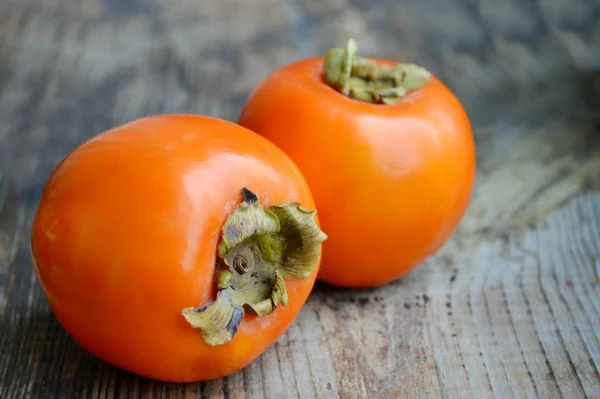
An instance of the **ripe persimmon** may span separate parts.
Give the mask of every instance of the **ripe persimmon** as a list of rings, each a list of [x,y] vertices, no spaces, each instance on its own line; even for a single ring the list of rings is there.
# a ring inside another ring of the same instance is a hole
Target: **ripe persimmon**
[[[310,293],[320,264],[321,243],[326,237],[316,224],[313,197],[299,169],[281,150],[260,136],[233,123],[213,118],[188,115],[164,115],[143,118],[117,127],[96,136],[79,146],[58,165],[44,188],[31,232],[31,247],[37,276],[53,313],[70,336],[91,353],[113,365],[145,377],[169,381],[198,381],[226,376],[246,366],[270,346],[287,329]]]
[[[286,152],[299,167],[309,184],[319,211],[321,225],[329,237],[323,246],[323,258],[318,279],[337,286],[354,287],[379,286],[401,277],[439,249],[455,230],[467,207],[474,181],[475,151],[471,127],[465,111],[454,93],[431,73],[416,65],[356,56],[357,44],[351,39],[347,47],[331,49],[326,56],[299,60],[274,71],[258,84],[243,106],[238,123],[264,136]]]

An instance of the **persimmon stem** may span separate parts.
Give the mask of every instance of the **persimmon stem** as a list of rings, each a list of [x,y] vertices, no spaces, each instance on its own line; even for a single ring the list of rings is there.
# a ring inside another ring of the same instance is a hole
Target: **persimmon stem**
[[[427,70],[414,64],[400,63],[393,65],[379,65],[374,61],[357,55],[358,46],[355,40],[349,39],[345,48],[332,48],[325,54],[323,70],[325,83],[347,96],[354,99],[375,104],[394,104],[405,96],[409,91],[423,87],[429,82],[431,75]]]
[[[242,201],[228,218],[222,229],[222,238],[218,248],[218,261],[216,267],[215,280],[217,295],[214,300],[200,308],[192,307],[183,310],[182,314],[191,326],[200,329],[203,340],[208,344],[214,346],[224,344],[232,340],[245,313],[263,317],[273,312],[277,306],[287,306],[288,297],[284,279],[303,279],[308,277],[317,265],[320,245],[327,237],[318,227],[314,219],[316,211],[309,211],[297,203],[286,203],[265,208],[259,202],[257,196],[245,187],[242,191]]]

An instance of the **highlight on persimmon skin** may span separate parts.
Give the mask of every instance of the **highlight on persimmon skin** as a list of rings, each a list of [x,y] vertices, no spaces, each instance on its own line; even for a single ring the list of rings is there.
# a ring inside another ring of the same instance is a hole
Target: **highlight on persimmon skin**
[[[327,236],[320,230],[310,189],[296,165],[276,146],[245,128],[216,118],[188,115],[159,115],[140,119],[99,134],[78,147],[61,162],[47,182],[31,229],[31,249],[37,276],[52,311],[69,335],[85,349],[110,364],[142,376],[165,381],[184,382],[214,379],[236,372],[249,364],[277,340],[297,315],[313,287],[320,264],[322,242]]]
[[[299,167],[309,183],[319,212],[321,225],[328,235],[318,279],[333,285],[348,287],[370,287],[383,285],[403,276],[440,248],[454,232],[468,206],[475,175],[475,148],[469,120],[459,100],[438,78],[420,66],[358,56],[356,43],[350,39],[346,48],[331,49],[325,56],[299,60],[274,71],[258,84],[243,106],[238,123],[265,137],[287,153]]]

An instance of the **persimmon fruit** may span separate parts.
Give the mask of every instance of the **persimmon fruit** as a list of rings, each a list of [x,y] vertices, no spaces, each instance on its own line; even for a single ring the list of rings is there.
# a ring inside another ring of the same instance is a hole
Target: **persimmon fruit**
[[[475,176],[475,148],[470,122],[459,100],[448,87],[428,71],[416,65],[358,56],[356,42],[349,40],[347,47],[330,49],[324,57],[314,57],[293,62],[272,72],[257,85],[243,106],[238,123],[265,137],[286,152],[299,167],[309,183],[320,217],[320,221],[329,238],[323,245],[323,259],[317,279],[334,285],[346,287],[371,287],[385,284],[403,276],[440,248],[454,232],[468,205]]]
[[[157,115],[126,123],[98,135],[80,145],[59,164],[46,183],[31,231],[31,247],[36,273],[51,310],[69,335],[81,346],[104,361],[138,375],[165,381],[186,382],[213,379],[239,371],[266,350],[288,328],[309,295],[318,271],[324,234],[318,226],[312,195],[300,170],[282,151],[262,137],[231,122],[208,117],[188,115]]]

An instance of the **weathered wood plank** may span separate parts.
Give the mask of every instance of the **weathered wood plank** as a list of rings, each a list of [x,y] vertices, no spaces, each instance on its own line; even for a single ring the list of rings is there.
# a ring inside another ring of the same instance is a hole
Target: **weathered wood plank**
[[[600,189],[600,118],[600,2],[546,0],[537,2],[466,0],[374,1],[346,0],[162,2],[153,0],[73,0],[63,1],[5,0],[0,3],[0,354],[0,398],[119,398],[432,397],[596,397],[600,391],[600,196],[592,193]],[[479,171],[473,201],[458,232],[441,252],[402,280],[376,290],[343,291],[319,284],[294,324],[269,351],[245,370],[227,378],[200,384],[164,384],[132,376],[98,361],[73,343],[52,317],[33,274],[28,249],[29,228],[44,181],[62,156],[88,137],[117,124],[151,113],[188,112],[208,114],[234,120],[246,95],[267,72],[294,59],[323,53],[327,48],[342,43],[349,35],[358,39],[365,53],[390,58],[407,58],[426,65],[454,89],[472,117],[477,146]]]

